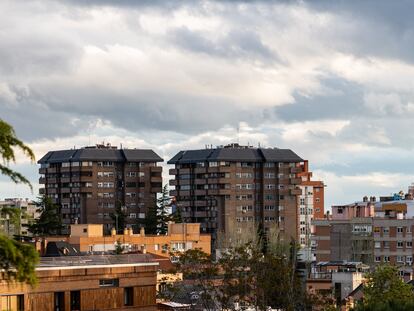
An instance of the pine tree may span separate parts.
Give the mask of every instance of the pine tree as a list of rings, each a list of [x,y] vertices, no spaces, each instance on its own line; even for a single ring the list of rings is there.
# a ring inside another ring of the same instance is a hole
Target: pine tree
[[[8,282],[15,281],[26,282],[30,284],[35,284],[36,280],[35,267],[38,261],[38,254],[33,246],[23,244],[0,235],[0,268],[2,272],[3,279]],[[15,158],[14,147],[20,149],[31,161],[35,160],[33,151],[26,145],[18,139],[12,126],[0,119],[0,173],[11,178],[15,183],[22,183],[26,184],[32,189],[30,182],[24,176],[8,167],[9,162],[15,162]]]
[[[148,234],[157,234],[158,230],[158,221],[157,208],[155,207],[152,207],[148,208],[144,222],[145,233]]]
[[[126,225],[126,214],[123,209],[120,201],[119,200],[116,204],[115,213],[111,213],[110,216],[114,223],[114,227],[116,228],[117,232],[117,234],[122,233]]]
[[[62,224],[57,205],[52,202],[51,198],[45,196],[39,197],[37,202],[35,203],[38,208],[38,212],[40,213],[40,217],[31,224],[28,225],[28,230],[35,235],[57,235],[61,234]]]
[[[167,209],[168,209],[170,205],[171,199],[168,192],[168,187],[166,183],[163,188],[160,199],[158,197],[157,204],[158,228],[157,233],[164,235],[168,232],[168,223],[171,219],[170,214],[169,214]]]

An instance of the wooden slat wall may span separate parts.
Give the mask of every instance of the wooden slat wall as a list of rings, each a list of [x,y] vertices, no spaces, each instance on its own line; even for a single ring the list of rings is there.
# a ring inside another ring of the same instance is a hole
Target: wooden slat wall
[[[155,305],[156,303],[156,287],[154,286],[141,286],[139,287],[135,287],[134,290],[134,306],[146,306]]]
[[[53,292],[51,293],[31,294],[27,296],[29,296],[27,301],[29,306],[28,306],[27,310],[53,310],[54,297],[54,293]]]
[[[81,306],[82,310],[100,310],[120,308],[123,307],[123,288],[106,288],[108,289],[90,290],[85,290],[81,291]]]

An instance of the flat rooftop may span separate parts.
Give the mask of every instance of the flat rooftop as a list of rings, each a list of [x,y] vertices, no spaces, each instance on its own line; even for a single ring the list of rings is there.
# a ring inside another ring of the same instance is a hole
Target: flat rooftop
[[[122,255],[98,255],[76,256],[45,257],[41,257],[36,269],[37,270],[47,270],[55,268],[63,269],[86,268],[96,268],[112,266],[112,267],[121,266],[157,266],[158,264],[151,255],[145,254],[128,254]]]

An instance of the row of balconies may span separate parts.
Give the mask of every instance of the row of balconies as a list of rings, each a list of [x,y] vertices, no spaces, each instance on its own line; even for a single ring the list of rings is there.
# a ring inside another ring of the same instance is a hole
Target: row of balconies
[[[172,175],[185,174],[189,174],[191,173],[196,174],[210,172],[229,172],[229,173],[234,171],[234,167],[222,166],[220,167],[198,167],[193,169],[187,168],[175,169],[177,168],[171,169],[169,170],[169,174]],[[303,172],[303,168],[301,167],[288,167],[290,173],[295,174],[301,173]],[[238,171],[242,170],[251,171],[256,169],[254,168],[237,168]]]
[[[203,189],[197,189],[195,190],[171,190],[170,193],[171,196],[177,196],[179,192],[180,196],[202,195],[230,195],[234,193],[234,189],[207,189],[209,190]],[[294,189],[279,189],[278,192],[279,195],[287,195],[285,196],[294,195],[300,195],[302,194],[302,190],[298,188]],[[252,192],[252,190],[236,190],[239,192]]]

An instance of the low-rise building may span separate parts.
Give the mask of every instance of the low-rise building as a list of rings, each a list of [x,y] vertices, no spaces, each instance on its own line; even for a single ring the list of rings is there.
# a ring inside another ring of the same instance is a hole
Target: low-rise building
[[[391,197],[381,197],[381,201],[376,201],[374,197],[366,198],[361,202],[342,206],[333,206],[331,215],[322,220],[314,220],[315,231],[312,240],[314,252],[317,261],[343,260],[354,261],[359,261],[372,266],[385,263],[390,263],[398,266],[401,274],[406,281],[413,277],[413,252],[414,200],[401,195],[396,195]]]
[[[46,237],[41,246],[43,252],[48,241],[64,241],[74,246],[82,252],[98,253],[115,251],[117,244],[121,245],[125,252],[132,252],[151,253],[166,257],[169,256],[170,251],[183,251],[198,248],[209,254],[211,253],[211,238],[209,234],[200,234],[200,224],[190,223],[179,223],[181,224],[170,223],[168,226],[168,233],[165,235],[146,235],[143,227],[138,234],[134,234],[131,229],[125,229],[124,234],[116,234],[114,229],[111,235],[104,235],[103,225],[99,224],[77,224],[71,225],[71,234],[68,236],[50,237]]]
[[[0,281],[0,310],[23,310],[28,311],[51,310],[135,310],[156,311],[156,274],[158,263],[153,261],[149,255],[108,255],[106,256],[89,256],[54,258],[42,258],[36,270],[38,284],[34,287],[24,284],[8,284],[4,281]]]
[[[355,289],[364,281],[364,274],[369,271],[369,267],[360,262],[336,261],[330,261],[328,262],[320,262],[313,266],[311,271],[307,278],[306,285],[308,292],[317,293],[331,296],[336,299],[338,305]]]

